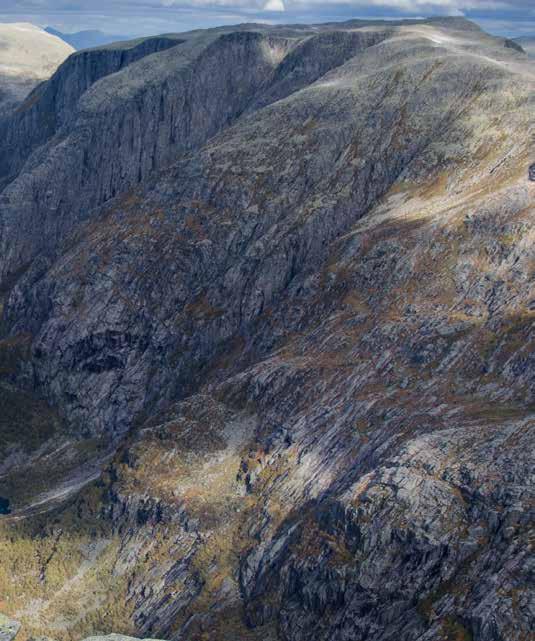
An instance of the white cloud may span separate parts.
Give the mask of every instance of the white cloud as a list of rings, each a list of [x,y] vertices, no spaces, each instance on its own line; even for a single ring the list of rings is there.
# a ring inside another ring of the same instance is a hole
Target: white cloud
[[[263,8],[264,11],[282,12],[285,11],[285,6],[283,0],[268,0],[265,4]]]
[[[362,9],[368,9],[372,7],[382,8],[401,11],[407,13],[421,12],[423,10],[431,12],[438,12],[449,14],[454,10],[458,15],[463,14],[468,10],[484,10],[489,11],[505,10],[515,6],[514,0],[331,0],[292,0],[287,4],[291,5],[304,7],[309,6],[347,5]]]
[[[386,19],[438,15],[465,16],[483,25],[493,24],[493,31],[509,35],[531,29],[535,18],[535,0],[0,0],[0,22],[24,21],[53,26],[68,31],[93,28],[120,34],[137,35],[170,31],[184,31],[189,29],[264,20],[267,15],[272,22],[306,23],[342,20],[352,18]]]

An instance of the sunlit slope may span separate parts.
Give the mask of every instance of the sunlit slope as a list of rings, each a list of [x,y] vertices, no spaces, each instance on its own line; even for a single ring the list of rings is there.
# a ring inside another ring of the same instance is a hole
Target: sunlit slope
[[[49,34],[37,26],[27,23],[0,23],[0,116],[11,106],[21,101],[37,83],[49,78],[63,61],[74,51],[72,47],[60,39]]]

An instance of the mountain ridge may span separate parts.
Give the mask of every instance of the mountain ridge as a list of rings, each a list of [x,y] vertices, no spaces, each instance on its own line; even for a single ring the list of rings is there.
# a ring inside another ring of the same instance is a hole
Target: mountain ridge
[[[1,295],[0,384],[16,413],[2,416],[0,480],[12,513],[0,517],[0,583],[10,615],[23,623],[20,640],[43,634],[63,640],[110,631],[175,640],[360,641],[469,639],[476,641],[523,640],[534,608],[529,545],[534,402],[532,250],[534,189],[527,172],[532,156],[534,78],[526,56],[461,21],[439,23],[233,28],[167,36],[160,51],[137,42],[74,55],[10,124],[14,137],[33,139],[32,147],[2,159],[5,186],[0,196]],[[54,122],[43,138],[33,133],[46,112],[39,102],[54,106]],[[122,64],[135,47],[146,55]]]
[[[68,33],[62,32],[52,27],[48,26],[45,31],[64,40],[76,50],[80,50],[89,48],[98,47],[114,42],[132,39],[126,36],[108,34],[98,30],[85,30],[72,33]]]

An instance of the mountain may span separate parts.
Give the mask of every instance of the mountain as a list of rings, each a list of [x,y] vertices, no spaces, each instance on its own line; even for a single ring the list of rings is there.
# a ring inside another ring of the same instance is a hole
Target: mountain
[[[61,63],[72,53],[73,49],[65,43],[32,24],[22,23],[0,23],[0,117],[24,99],[31,89],[44,80],[49,78]]]
[[[523,47],[522,48],[532,57],[535,57],[535,36],[527,36],[523,37],[517,38],[514,40]]]
[[[391,641],[522,641],[530,636],[534,612],[532,529],[535,390],[534,183],[527,178],[533,157],[535,71],[527,56],[462,19],[400,22],[351,22],[306,26],[245,25],[148,38],[75,53],[0,126],[0,493],[5,510],[0,517],[0,609],[22,625],[16,641],[45,636],[59,641],[112,632],[180,641]]]
[[[71,33],[64,33],[52,27],[46,27],[45,31],[53,35],[58,37],[70,45],[75,49],[78,50],[106,45],[114,42],[127,40],[128,38],[124,36],[108,34],[98,30],[87,30]]]

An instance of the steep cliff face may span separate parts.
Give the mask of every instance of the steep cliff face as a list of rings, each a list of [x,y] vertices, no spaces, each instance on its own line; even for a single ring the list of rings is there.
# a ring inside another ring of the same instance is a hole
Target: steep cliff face
[[[269,640],[525,640],[535,613],[531,540],[534,375],[532,250],[534,186],[526,179],[535,124],[534,75],[524,56],[461,21],[399,25],[351,24],[296,28],[247,27],[180,35],[177,44],[100,78],[73,100],[74,108],[48,140],[35,150],[1,196],[0,238],[3,308],[0,384],[26,412],[20,426],[7,418],[0,475],[12,513],[0,517],[1,549],[7,561],[0,574],[9,614],[24,623],[22,638],[45,633],[55,638],[81,638],[98,630],[182,640]]]
[[[39,85],[19,106],[9,119],[0,122],[0,134],[4,142],[0,156],[0,181],[6,184],[18,174],[33,150],[47,142],[64,125],[75,116],[78,100],[95,82],[106,76],[117,72],[134,62],[148,55],[180,44],[180,38],[162,36],[116,45],[109,48],[84,51],[69,57],[54,74],[49,82]]]
[[[185,151],[197,148],[223,127],[231,123],[256,100],[262,105],[279,98],[313,80],[333,66],[340,65],[352,54],[380,40],[384,34],[340,34],[311,36],[309,45],[286,66],[278,64],[299,39],[247,31],[224,33],[217,31],[192,35],[163,55],[146,57],[136,65],[130,65],[119,75],[108,75],[155,47],[169,46],[179,40],[155,38],[134,47],[131,56],[125,56],[123,50],[81,52],[71,59],[42,91],[30,97],[28,115],[24,104],[19,114],[4,124],[8,141],[4,158],[5,174],[12,177],[32,150],[41,143],[19,174],[3,191],[2,240],[10,238],[9,245],[3,243],[0,272],[4,278],[26,265],[33,255],[53,252],[58,241],[96,207],[143,181],[152,173],[171,164]],[[100,77],[100,82],[86,91]],[[299,68],[299,60],[307,61]]]

